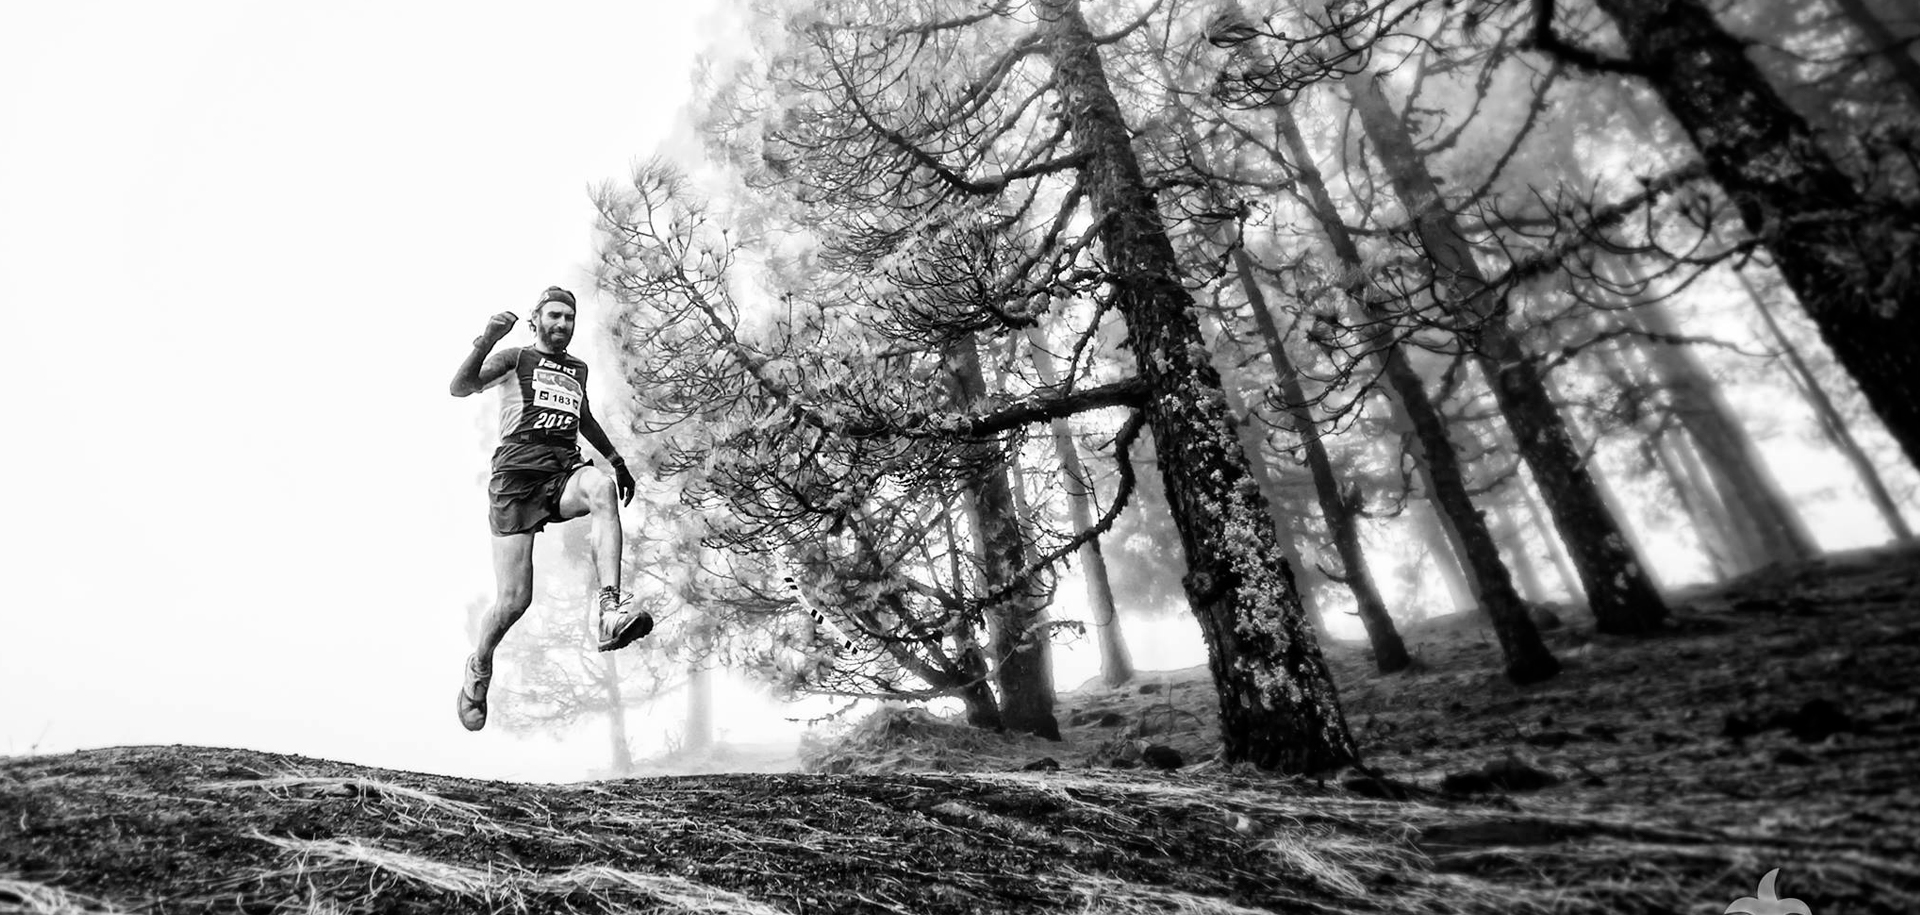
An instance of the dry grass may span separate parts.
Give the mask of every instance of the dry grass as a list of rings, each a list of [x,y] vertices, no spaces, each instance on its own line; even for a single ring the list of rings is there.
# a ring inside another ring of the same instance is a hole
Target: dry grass
[[[0,913],[7,915],[118,915],[125,911],[110,904],[54,886],[26,880],[0,877]]]
[[[1385,678],[1356,675],[1353,658],[1334,653],[1348,707],[1373,762],[1414,787],[1414,800],[1377,800],[1343,784],[1279,777],[1208,760],[1210,699],[1198,671],[1152,674],[1154,690],[1092,688],[1062,694],[1063,743],[985,733],[922,711],[889,710],[807,750],[816,773],[710,775],[543,786],[470,781],[235,750],[177,747],[120,748],[0,763],[0,915],[207,911],[320,915],[660,911],[763,915],[824,911],[940,915],[1059,913],[1242,915],[1248,913],[1553,915],[1718,914],[1770,869],[1781,868],[1781,889],[1823,915],[1908,912],[1920,894],[1920,729],[1912,671],[1920,668],[1920,578],[1904,568],[1867,589],[1816,576],[1802,583],[1824,595],[1825,616],[1723,611],[1712,628],[1644,642],[1592,642],[1554,682],[1521,690],[1498,679],[1493,649],[1438,625],[1422,630],[1429,672]],[[1732,740],[1720,734],[1724,716],[1830,698],[1854,714],[1858,727],[1816,744],[1776,732]],[[1535,793],[1446,796],[1438,775],[1517,752],[1561,777],[1557,786]],[[1145,739],[1177,746],[1196,764],[1167,773],[1109,768],[1113,752]],[[1042,755],[1061,761],[1060,771],[1018,771]],[[1573,743],[1528,743],[1549,732],[1586,734]]]
[[[603,903],[608,910],[623,910],[634,906],[700,915],[788,915],[786,910],[739,894],[670,874],[643,873],[601,865],[577,867],[549,875],[514,866],[478,868],[449,863],[382,846],[361,838],[303,840],[257,835],[258,839],[285,851],[293,859],[278,875],[295,877],[315,887],[323,880],[336,885],[376,885],[381,879],[399,881],[443,897],[480,903],[492,912],[545,912],[563,908],[554,901],[582,893]]]

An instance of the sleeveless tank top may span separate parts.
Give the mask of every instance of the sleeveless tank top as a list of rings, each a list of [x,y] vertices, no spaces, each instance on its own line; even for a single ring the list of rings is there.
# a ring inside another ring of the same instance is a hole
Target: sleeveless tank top
[[[502,443],[547,444],[572,448],[576,446],[580,417],[585,405],[588,368],[585,362],[569,354],[550,355],[529,346],[517,350],[515,369],[494,382],[500,389],[500,434]]]

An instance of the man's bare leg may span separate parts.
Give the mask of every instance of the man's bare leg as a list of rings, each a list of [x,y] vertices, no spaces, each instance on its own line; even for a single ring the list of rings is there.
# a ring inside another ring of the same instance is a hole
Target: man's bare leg
[[[596,467],[586,466],[572,475],[563,489],[559,505],[561,517],[568,520],[590,514],[590,541],[597,572],[602,586],[618,589],[621,583],[621,558],[623,534],[615,483]]]
[[[468,667],[458,706],[462,723],[469,731],[483,728],[487,716],[486,693],[492,672],[493,656],[507,632],[524,614],[530,605],[532,589],[532,554],[535,534],[529,533],[493,537],[493,561],[496,578],[496,599],[482,623],[475,652],[466,663]]]
[[[493,537],[493,562],[496,579],[496,599],[482,623],[475,654],[476,660],[490,671],[494,652],[511,627],[524,615],[531,603],[533,572],[532,558],[535,533],[527,533]]]
[[[652,617],[636,607],[626,607],[620,591],[622,542],[623,538],[617,489],[614,482],[596,467],[589,466],[578,471],[566,483],[560,501],[560,514],[564,520],[590,515],[590,540],[602,590],[599,596],[600,617],[598,623],[599,648],[603,651],[616,650],[647,634],[653,626]]]

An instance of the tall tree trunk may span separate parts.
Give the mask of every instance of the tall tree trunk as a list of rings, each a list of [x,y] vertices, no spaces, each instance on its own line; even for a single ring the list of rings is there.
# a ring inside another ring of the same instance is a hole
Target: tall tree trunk
[[[1222,389],[1252,473],[1266,499],[1284,558],[1294,575],[1301,602],[1318,635],[1324,639],[1328,630],[1314,585],[1325,578],[1324,570],[1304,562],[1299,546],[1304,537],[1313,536],[1309,526],[1304,529],[1294,515],[1292,502],[1282,490],[1279,472],[1267,458],[1267,437],[1261,430],[1262,419],[1244,402],[1235,384],[1223,383]],[[1187,152],[1204,170],[1213,171],[1207,148],[1195,126],[1186,100],[1170,89],[1179,82],[1168,62],[1161,61],[1162,74],[1170,92],[1163,111],[1167,121],[1174,124],[1187,143]],[[1215,322],[1211,313],[1202,313],[1202,334],[1205,338],[1211,329],[1215,343],[1209,346],[1215,371],[1225,379],[1231,379],[1232,360],[1229,348],[1222,343],[1233,339],[1228,322]],[[1222,249],[1236,248],[1238,241],[1219,224],[1211,223],[1200,229],[1208,240]],[[1269,315],[1266,326],[1272,326]]]
[[[1505,549],[1504,554],[1512,558],[1506,563],[1515,573],[1519,581],[1521,592],[1527,599],[1535,603],[1546,603],[1547,595],[1543,582],[1528,550],[1526,540],[1509,507],[1503,503],[1497,501],[1492,509],[1495,531]]]
[[[1746,229],[1765,243],[1781,273],[1839,361],[1849,372],[1910,461],[1920,465],[1920,347],[1920,281],[1912,270],[1920,249],[1920,228],[1910,211],[1866,199],[1818,142],[1806,120],[1790,108],[1747,55],[1746,44],[1723,29],[1702,0],[1596,0],[1619,28],[1633,66],[1647,79],[1697,146],[1708,170],[1736,204]]]
[[[1235,270],[1276,376],[1276,381],[1295,434],[1300,437],[1306,461],[1311,472],[1323,519],[1343,565],[1342,578],[1355,598],[1357,612],[1368,635],[1378,673],[1394,673],[1411,666],[1411,658],[1378,591],[1362,545],[1356,505],[1347,503],[1295,370],[1246,251],[1236,248],[1231,254]]]
[[[1668,429],[1650,444],[1692,525],[1702,550],[1718,578],[1724,580],[1751,570],[1750,559],[1727,525],[1716,495],[1702,468],[1698,466],[1687,446],[1685,430]]]
[[[615,653],[603,653],[600,682],[607,711],[611,754],[610,759],[612,772],[617,776],[624,777],[632,774],[634,766],[626,723],[624,699],[619,684],[619,673]]]
[[[1102,682],[1111,688],[1126,684],[1134,678],[1135,670],[1117,615],[1111,584],[1099,539],[1094,537],[1078,549],[1100,658]],[[1070,518],[1075,530],[1084,531],[1093,528],[1092,481],[1078,451],[1068,418],[1055,418],[1051,424],[1053,443],[1064,477]],[[1031,360],[1043,384],[1051,388],[1060,382],[1052,355],[1046,348],[1042,337],[1036,329],[1029,333]]]
[[[1824,435],[1849,462],[1893,536],[1903,542],[1913,541],[1914,535],[1878,470],[1853,435],[1849,426],[1799,352],[1777,322],[1763,294],[1744,273],[1735,273],[1761,316],[1775,342],[1787,360],[1800,389],[1819,419]]]
[[[1050,642],[1045,636],[1045,611],[1026,586],[1017,586],[988,606],[989,653],[994,665],[994,678],[999,689],[1002,724],[1008,729],[1056,740],[1061,738],[1054,713],[1055,695],[1052,679]],[[1027,545],[1006,465],[994,460],[968,483],[970,512],[987,590],[1000,590],[1028,565]],[[950,348],[948,355],[949,378],[956,398],[963,406],[977,403],[989,393],[976,347],[970,338]]]
[[[1519,488],[1520,500],[1527,512],[1527,519],[1532,529],[1542,539],[1570,602],[1585,603],[1585,597],[1579,577],[1566,551],[1557,531],[1546,517],[1536,488],[1532,486],[1530,476],[1523,473],[1523,481]]]
[[[1482,609],[1486,612],[1507,659],[1507,677],[1517,683],[1530,683],[1546,679],[1560,672],[1560,664],[1547,649],[1516,590],[1484,517],[1472,503],[1458,458],[1447,437],[1444,418],[1426,396],[1420,380],[1397,347],[1386,350],[1387,378],[1406,410],[1431,471],[1435,495],[1443,512],[1461,521],[1458,530],[1465,544],[1465,561],[1481,585]]]
[[[1663,303],[1647,303],[1628,313],[1628,319],[1662,340],[1642,343],[1641,349],[1655,369],[1673,405],[1729,499],[1729,508],[1744,516],[1771,562],[1798,562],[1814,558],[1820,552],[1810,532],[1767,466],[1758,448],[1739,423],[1719,384],[1714,382],[1690,347],[1672,342],[1678,333]]]
[[[1769,561],[1786,561],[1796,554],[1777,516],[1771,526],[1770,548],[1760,545],[1763,512],[1774,510],[1744,500],[1731,503],[1721,496],[1743,471],[1733,466],[1718,474],[1705,467],[1697,451],[1685,447],[1718,422],[1732,426],[1721,432],[1719,455],[1731,463],[1758,456],[1741,451],[1733,443],[1745,441],[1713,382],[1686,351],[1663,355],[1687,357],[1688,363],[1665,362],[1651,349],[1673,345],[1665,341],[1635,345],[1622,340],[1596,348],[1603,373],[1623,392],[1666,392],[1677,425],[1655,433],[1662,441],[1643,444],[1666,467],[1699,538],[1723,578],[1749,571]],[[1616,331],[1628,325],[1610,315],[1599,316],[1602,331]],[[1626,319],[1644,331],[1655,325],[1670,333],[1663,316],[1657,321]],[[1644,316],[1659,310],[1661,303],[1647,302],[1640,306]],[[1685,452],[1685,459],[1677,462],[1668,456]],[[1699,395],[1708,390],[1716,396],[1710,400]],[[1765,473],[1752,467],[1747,473]]]
[[[1437,489],[1425,452],[1435,443],[1415,443],[1411,449],[1422,500],[1426,505],[1425,515],[1418,515],[1420,509],[1410,508],[1419,517],[1418,526],[1422,536],[1428,540],[1429,552],[1446,586],[1455,612],[1483,612],[1482,586],[1471,566],[1463,560],[1466,550],[1460,531],[1463,523],[1447,514],[1444,507],[1435,497]],[[1389,422],[1396,436],[1409,441],[1415,434],[1413,425],[1399,399],[1390,394],[1381,399],[1389,411]]]
[[[1469,333],[1476,362],[1487,381],[1522,455],[1539,484],[1555,522],[1579,572],[1599,631],[1616,634],[1644,634],[1657,630],[1666,614],[1665,602],[1609,509],[1547,390],[1536,359],[1523,349],[1499,305],[1475,306],[1486,284],[1466,239],[1414,147],[1409,132],[1369,73],[1345,79],[1358,115],[1414,225],[1434,269],[1437,287],[1457,300],[1475,326]]]
[[[1482,601],[1477,597],[1470,578],[1449,535],[1441,508],[1428,493],[1423,493],[1423,498],[1417,501],[1409,500],[1406,512],[1423,542],[1446,591],[1453,612],[1482,613]]]
[[[1295,575],[1296,587],[1303,607],[1318,634],[1323,637],[1327,631],[1321,608],[1310,583],[1322,577],[1318,569],[1306,562],[1299,545],[1314,533],[1303,529],[1299,519],[1293,516],[1290,502],[1282,489],[1279,474],[1268,459],[1264,434],[1259,430],[1263,420],[1253,412],[1233,385],[1224,383],[1225,372],[1220,368],[1220,347],[1214,346],[1215,369],[1223,374],[1222,391],[1239,440],[1248,460],[1249,470],[1267,505],[1269,517],[1273,520],[1282,557]],[[1207,328],[1203,322],[1203,337]]]
[[[626,709],[620,683],[620,674],[615,653],[609,652],[600,654],[601,661],[598,677],[598,683],[608,719],[611,769],[616,776],[624,777],[633,773],[634,765],[626,723]],[[601,579],[597,566],[589,561],[589,594],[599,591]],[[589,631],[594,631],[593,618],[590,614],[586,619]]]
[[[1325,634],[1324,608],[1314,590],[1314,583],[1324,581],[1325,577],[1315,564],[1307,562],[1300,545],[1317,535],[1295,509],[1284,488],[1280,472],[1269,460],[1265,435],[1261,430],[1264,420],[1255,414],[1231,385],[1223,389],[1243,447],[1248,457],[1250,471],[1267,503],[1284,560],[1294,572],[1302,605],[1319,634]]]
[[[1474,583],[1481,608],[1488,614],[1505,657],[1507,677],[1521,684],[1552,678],[1561,666],[1547,649],[1514,586],[1483,516],[1472,503],[1459,456],[1448,436],[1445,419],[1427,395],[1425,385],[1399,345],[1392,338],[1392,313],[1357,280],[1348,293],[1366,312],[1366,349],[1376,354],[1400,416],[1412,431],[1423,475],[1438,511],[1451,523],[1463,546],[1459,560]],[[1293,156],[1300,182],[1307,187],[1319,222],[1342,265],[1356,278],[1363,276],[1358,247],[1345,229],[1290,112],[1276,104],[1277,118]]]
[[[954,620],[950,632],[953,648],[951,668],[936,672],[952,678],[948,681],[936,680],[921,672],[922,679],[941,687],[952,689],[961,700],[970,726],[997,731],[1004,729],[998,697],[993,693],[991,666],[987,663],[986,653],[979,643],[974,625],[966,614],[960,612]],[[957,593],[963,589],[958,557],[966,552],[954,527],[953,512],[945,511],[942,522],[949,555],[953,558],[952,589]],[[905,619],[903,606],[896,614]]]
[[[1286,564],[1279,560],[1276,533],[1226,409],[1220,378],[1206,358],[1193,303],[1152,192],[1147,185],[1094,39],[1076,0],[1036,0],[1033,6],[1073,144],[1088,161],[1081,174],[1112,286],[1112,300],[1127,326],[1138,374],[1153,392],[1143,410],[1154,439],[1169,504],[1190,570],[1183,583],[1209,650],[1209,665],[1218,688],[1224,759],[1292,773],[1324,771],[1358,761],[1359,752],[1338,701],[1338,695]]]
[[[1895,78],[1902,86],[1915,106],[1920,108],[1920,61],[1916,60],[1908,47],[1862,0],[1834,0],[1835,4],[1864,36],[1868,47],[1885,58],[1892,70]]]
[[[682,744],[684,750],[697,752],[709,749],[713,743],[713,693],[712,670],[707,658],[697,657],[689,663],[688,680],[688,702],[687,715]]]

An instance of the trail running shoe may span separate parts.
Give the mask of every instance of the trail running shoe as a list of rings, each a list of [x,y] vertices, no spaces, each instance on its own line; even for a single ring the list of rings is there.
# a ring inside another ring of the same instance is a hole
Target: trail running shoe
[[[601,589],[599,593],[599,652],[616,651],[647,635],[653,627],[653,620],[650,614],[636,606],[630,606],[633,598],[621,595],[617,588],[609,586]]]
[[[457,711],[462,724],[468,731],[478,731],[484,727],[487,719],[487,694],[492,670],[482,671],[477,666],[475,656],[469,656],[464,666],[465,680],[457,700]]]

